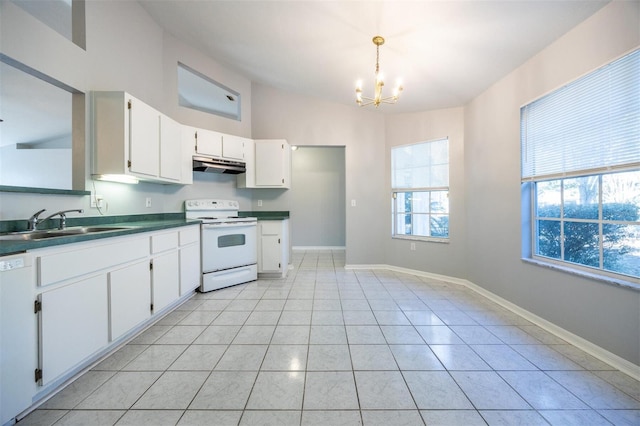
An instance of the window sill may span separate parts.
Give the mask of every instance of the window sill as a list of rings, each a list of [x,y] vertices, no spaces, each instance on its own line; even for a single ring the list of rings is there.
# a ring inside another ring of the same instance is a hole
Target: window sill
[[[573,275],[584,278],[587,278],[607,284],[630,289],[640,291],[640,284],[625,280],[603,275],[588,272],[549,262],[542,261],[537,259],[525,258],[520,259],[524,262]]]
[[[394,235],[393,234],[392,239],[405,240],[418,241],[429,242],[449,244],[450,240],[449,238],[438,238],[428,237],[412,236]]]

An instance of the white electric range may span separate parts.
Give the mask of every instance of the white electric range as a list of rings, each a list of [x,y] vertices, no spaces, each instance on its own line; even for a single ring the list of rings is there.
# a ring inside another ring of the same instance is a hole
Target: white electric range
[[[202,280],[200,291],[206,292],[238,284],[257,280],[257,217],[238,217],[239,205],[236,200],[204,199],[185,200],[186,219],[201,219],[201,250]]]

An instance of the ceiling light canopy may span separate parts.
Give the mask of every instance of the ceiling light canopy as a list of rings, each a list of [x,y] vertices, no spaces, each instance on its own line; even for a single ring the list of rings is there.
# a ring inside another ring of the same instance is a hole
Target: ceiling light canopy
[[[392,95],[384,98],[382,93],[384,84],[383,78],[379,68],[379,47],[384,44],[385,41],[383,37],[379,36],[375,36],[372,40],[376,47],[376,57],[375,80],[375,88],[373,97],[367,97],[362,95],[362,81],[358,81],[356,88],[356,103],[360,106],[374,105],[377,108],[381,103],[394,104],[396,103],[403,88],[399,79]]]

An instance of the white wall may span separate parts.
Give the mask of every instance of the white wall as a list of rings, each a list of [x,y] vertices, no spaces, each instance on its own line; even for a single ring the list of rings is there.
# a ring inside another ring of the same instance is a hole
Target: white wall
[[[384,263],[389,232],[386,212],[389,207],[387,194],[384,190],[388,180],[384,166],[386,158],[384,115],[369,109],[359,109],[284,92],[254,83],[252,90],[252,136],[257,139],[283,138],[293,145],[316,146],[345,146],[346,190],[346,254],[347,264],[369,264]],[[259,192],[263,200],[263,207],[257,207],[254,202],[254,210],[291,210],[291,198],[287,191],[275,190],[263,191]],[[351,207],[351,200],[356,200],[356,207]]]
[[[345,151],[343,147],[317,147],[303,146],[292,152],[292,187],[290,191],[291,203],[290,219],[291,233],[291,242],[293,247],[345,247],[345,217],[346,213],[345,198]],[[255,193],[255,197],[259,197],[259,193]]]
[[[466,233],[467,247],[467,276],[470,281],[636,364],[640,364],[640,292],[627,289],[528,264],[521,261],[521,210],[519,111],[521,106],[619,56],[640,44],[640,2],[612,2],[476,98],[465,107],[465,174],[467,221]]]
[[[385,162],[386,192],[389,207],[384,211],[387,225],[387,232],[391,234],[391,147],[445,138],[449,138],[449,181],[450,235],[448,243],[431,242],[396,239],[389,239],[386,245],[386,263],[397,266],[449,276],[463,278],[467,276],[465,259],[466,245],[466,220],[468,212],[465,204],[464,123],[464,108],[454,108],[441,110],[410,114],[395,114],[386,116],[386,157]],[[410,243],[415,243],[416,251],[410,250]]]
[[[0,147],[0,181],[2,185],[13,186],[23,186],[68,189],[71,185],[71,149],[18,149],[15,144]]]

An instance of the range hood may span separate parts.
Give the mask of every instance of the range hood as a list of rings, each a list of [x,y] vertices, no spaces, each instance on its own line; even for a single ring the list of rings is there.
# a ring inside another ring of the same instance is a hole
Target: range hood
[[[246,172],[246,164],[243,162],[214,158],[198,156],[193,156],[193,171],[207,172],[212,173],[240,174]]]

